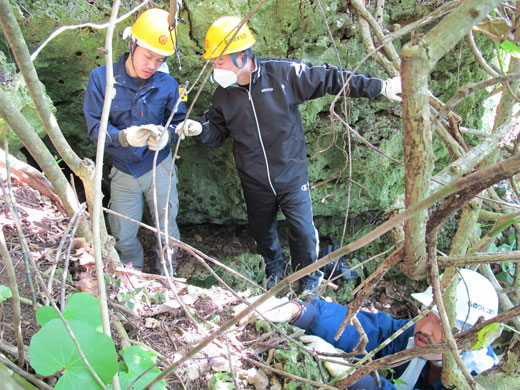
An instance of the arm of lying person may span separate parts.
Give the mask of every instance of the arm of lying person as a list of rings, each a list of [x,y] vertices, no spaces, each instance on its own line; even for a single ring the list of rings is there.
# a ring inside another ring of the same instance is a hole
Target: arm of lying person
[[[396,390],[396,386],[383,378],[378,382],[376,378],[369,374],[363,377],[353,384],[348,387],[348,389],[355,390]],[[348,364],[349,360],[341,357],[331,356],[322,356],[324,359],[323,364],[331,376],[341,381],[343,377],[350,368]],[[308,348],[319,354],[326,354],[341,353],[343,352],[319,337],[311,335],[305,335],[300,337],[300,341]]]
[[[349,390],[397,390],[397,387],[395,385],[383,378],[380,378],[380,385],[375,377],[368,374],[363,377],[355,383],[348,387]]]
[[[264,318],[273,322],[278,323],[291,321],[301,310],[301,306],[299,302],[294,301],[290,301],[285,297],[281,298],[273,297],[269,297],[266,301],[261,304],[253,311],[239,322],[243,323],[245,322],[254,315],[258,316],[260,314]],[[234,308],[234,314],[236,315],[244,310],[249,304],[243,303]],[[249,297],[248,300],[251,305],[263,296]]]
[[[347,325],[344,330],[339,339],[335,341],[335,336],[347,314],[348,307],[331,302],[317,299],[308,303],[300,302],[302,309],[300,313],[296,315],[290,324],[305,330],[307,334],[315,335],[320,337],[334,346],[346,352],[352,352],[357,345],[359,338],[359,334],[353,325]],[[364,311],[359,311],[357,317],[368,339],[368,343],[365,349],[369,352],[375,348],[410,320],[396,320],[384,313],[372,313]],[[391,343],[385,347],[379,352],[379,356],[386,356],[405,349],[409,337],[413,335],[413,327],[404,332]]]

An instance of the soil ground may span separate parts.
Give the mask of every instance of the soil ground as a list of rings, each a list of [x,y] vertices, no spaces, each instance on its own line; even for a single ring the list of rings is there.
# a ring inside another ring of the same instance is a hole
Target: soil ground
[[[160,358],[158,366],[163,369],[176,361],[206,336],[214,332],[233,316],[232,308],[241,303],[238,297],[226,289],[218,286],[205,288],[195,287],[187,282],[196,278],[200,280],[207,278],[209,272],[198,258],[181,249],[178,255],[178,276],[174,281],[175,295],[164,277],[153,275],[155,235],[142,228],[139,235],[145,249],[146,265],[143,273],[116,273],[119,284],[108,282],[108,296],[110,309],[116,313],[129,338],[156,351]],[[49,273],[56,261],[58,273],[66,267],[64,261],[68,258],[69,279],[63,284],[56,276],[50,290],[52,298],[59,304],[62,293],[65,298],[78,291],[96,292],[94,265],[85,257],[91,248],[69,248],[70,238],[67,234],[69,220],[62,215],[51,201],[12,176],[12,187],[28,252],[46,282],[49,278]],[[201,352],[184,363],[167,378],[168,389],[208,389],[210,380],[219,369],[237,371],[235,388],[254,388],[253,384],[244,379],[243,370],[253,366],[244,356],[266,363],[272,358],[273,347],[280,348],[286,341],[274,332],[266,332],[251,325],[235,329],[226,336],[220,335]],[[254,255],[255,244],[245,225],[228,226],[212,225],[181,226],[182,240],[204,254],[217,259],[231,258],[243,254]],[[0,199],[0,220],[11,260],[15,267],[18,286],[21,296],[30,303],[32,293],[25,266],[23,250],[13,214],[9,209],[6,199],[3,195]],[[398,318],[412,315],[415,308],[409,297],[409,290],[416,287],[397,280],[382,283],[366,303],[369,310],[384,310]],[[16,346],[13,324],[13,311],[10,302],[6,300],[1,311],[0,351],[13,361],[17,358],[11,347]],[[22,332],[26,347],[39,328],[31,305],[25,302],[22,306]],[[36,300],[41,303],[44,298],[33,271]],[[113,337],[118,351],[125,339],[113,328]],[[0,285],[10,284],[3,264],[0,270]],[[27,362],[23,369],[34,374]],[[327,287],[326,294],[333,296],[334,291]],[[3,172],[2,177],[4,188],[8,186]],[[184,307],[178,304],[177,297],[181,297]],[[56,378],[48,378],[47,382],[52,385]]]

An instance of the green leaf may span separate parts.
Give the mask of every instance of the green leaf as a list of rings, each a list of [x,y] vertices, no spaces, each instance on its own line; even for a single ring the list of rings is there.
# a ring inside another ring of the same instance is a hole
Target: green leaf
[[[502,49],[517,58],[520,58],[520,48],[513,43],[513,42],[506,40],[504,40],[500,45]]]
[[[265,278],[266,274],[265,270],[262,269],[256,276],[255,278],[255,282],[258,284]]]
[[[55,386],[55,390],[82,390],[86,389],[93,390],[100,388],[82,360],[70,336],[61,320],[53,319],[46,323],[44,327],[32,337],[29,349],[30,364],[38,374],[46,376],[52,375],[61,370],[64,372]],[[69,324],[87,360],[103,383],[107,384],[117,372],[117,356],[113,340],[109,337],[97,331],[88,324],[77,320],[68,320]]]
[[[496,275],[497,279],[510,285],[512,285],[514,281],[514,278],[507,272],[503,271],[501,272],[500,272]]]
[[[67,320],[79,320],[86,324],[88,324],[99,332],[102,332],[102,324],[100,308],[98,299],[89,293],[75,293],[69,297],[69,300],[66,308],[63,314]],[[36,314],[38,322],[43,326],[51,320],[60,318],[52,306],[46,306],[39,309]]]
[[[232,379],[228,373],[224,372],[218,372],[212,376],[208,384],[208,389],[213,390],[230,390],[234,389],[234,385],[233,384]]]
[[[477,350],[481,349],[486,348],[495,340],[499,337],[503,330],[505,326],[501,323],[492,323],[482,328],[476,335],[477,340],[470,350]]]
[[[119,382],[122,390],[127,390],[137,377],[155,364],[156,354],[150,351],[145,350],[139,346],[131,346],[122,351],[121,354],[123,357],[126,364],[126,370],[119,371]],[[132,390],[138,390],[143,389],[157,377],[161,372],[159,368],[153,368],[144,375],[133,385]],[[166,389],[166,382],[163,380],[153,387],[154,390],[162,390]]]
[[[7,286],[3,285],[0,285],[0,303],[12,297],[12,293],[11,289]]]

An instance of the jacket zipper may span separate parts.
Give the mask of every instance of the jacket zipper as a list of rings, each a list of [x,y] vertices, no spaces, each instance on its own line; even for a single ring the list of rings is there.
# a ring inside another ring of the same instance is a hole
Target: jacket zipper
[[[259,124],[256,112],[251,93],[251,79],[250,82],[248,90],[248,95],[253,111],[257,128],[257,131],[259,138],[266,165],[266,169],[268,181],[271,188],[275,196],[277,195],[271,180],[268,160],[263,142]]]

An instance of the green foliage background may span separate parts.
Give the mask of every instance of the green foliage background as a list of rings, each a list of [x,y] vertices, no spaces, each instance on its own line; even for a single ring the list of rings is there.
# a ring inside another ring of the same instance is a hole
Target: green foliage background
[[[347,243],[383,218],[383,211],[389,209],[396,196],[404,191],[402,166],[383,157],[351,134],[350,142],[345,128],[338,122],[332,127],[329,117],[332,95],[302,104],[301,111],[306,133],[315,222],[323,241],[339,243],[347,204],[348,173],[351,168],[353,182],[350,199]],[[96,146],[89,140],[82,110],[83,96],[90,70],[104,64],[103,50],[106,30],[87,27],[64,32],[48,44],[35,61],[38,73],[57,109],[56,115],[61,128],[80,156],[94,158]],[[187,139],[180,147],[178,164],[180,207],[178,219],[180,224],[213,223],[246,223],[246,213],[239,182],[234,166],[230,141],[216,151],[202,148]],[[337,58],[318,3],[310,0],[267,0],[248,23],[257,41],[253,48],[257,55],[299,59],[317,64],[325,62],[337,65]],[[212,22],[222,15],[247,16],[257,3],[246,0],[226,1],[222,0],[190,1],[183,1],[182,16],[186,22],[177,28],[182,69],[173,55],[168,60],[170,71],[180,83],[194,84],[204,63],[202,59],[205,33]],[[13,4],[30,51],[34,51],[52,32],[61,26],[88,22],[103,23],[108,22],[112,1],[81,2],[70,0],[20,1]],[[381,96],[374,99],[348,99],[346,117],[349,125],[377,148],[402,162],[401,106]],[[344,68],[370,73],[384,78],[388,77],[382,68],[370,59],[363,62],[366,52],[361,42],[356,13],[342,0],[322,0],[322,5]],[[432,76],[431,90],[442,99],[447,100],[458,86],[469,80],[477,81],[484,76],[470,54],[464,49],[457,48],[440,62]],[[384,25],[404,24],[428,14],[442,3],[437,1],[390,0],[385,3]],[[480,128],[483,111],[484,92],[462,102],[457,108],[467,127]],[[209,105],[214,85],[207,83],[193,109],[192,118],[202,120]],[[126,50],[127,42],[121,39],[122,30],[133,23],[135,15],[116,26],[113,43],[115,60]],[[437,171],[449,161],[445,148],[436,139]],[[493,49],[491,42],[477,36],[481,51],[488,57]],[[137,1],[122,2],[120,15],[137,5]],[[409,39],[409,35],[393,42],[398,51]],[[10,59],[10,55],[5,40],[0,40],[0,50]],[[154,5],[168,10],[169,1],[158,1]],[[348,166],[349,149],[353,167]],[[22,95],[20,107],[28,101]],[[196,94],[191,91],[189,105]],[[342,112],[339,102],[335,111]]]

